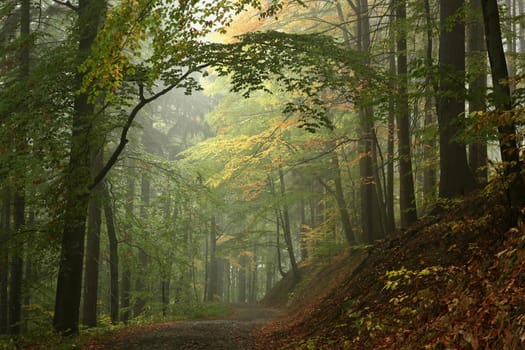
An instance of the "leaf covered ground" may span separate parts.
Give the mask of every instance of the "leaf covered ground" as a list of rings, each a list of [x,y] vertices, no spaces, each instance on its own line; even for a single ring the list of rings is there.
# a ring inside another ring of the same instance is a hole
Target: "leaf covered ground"
[[[288,302],[291,312],[263,327],[258,333],[259,349],[525,349],[525,225],[509,226],[510,219],[505,197],[502,192],[490,187],[446,208],[437,209],[408,230],[399,233],[364,250],[346,252],[321,269],[304,268],[305,274],[303,282],[290,292],[285,279],[265,301],[271,304],[282,304]]]

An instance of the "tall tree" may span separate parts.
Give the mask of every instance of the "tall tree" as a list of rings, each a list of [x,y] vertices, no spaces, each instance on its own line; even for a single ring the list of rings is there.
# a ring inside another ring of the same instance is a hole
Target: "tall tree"
[[[217,226],[215,216],[212,216],[210,225],[209,242],[209,251],[208,274],[207,283],[208,283],[206,299],[208,301],[214,301],[216,297],[220,294],[218,293],[219,285],[218,277],[219,273],[219,265],[216,252],[217,248]]]
[[[119,267],[118,244],[112,204],[107,181],[103,184],[103,195],[102,199],[103,203],[105,219],[107,230],[109,246],[110,283],[110,315],[112,324],[117,324],[119,320]]]
[[[469,66],[471,69],[469,85],[469,112],[483,112],[486,110],[487,76],[485,67],[487,66],[487,58],[484,40],[484,30],[481,3],[481,0],[470,0],[470,5],[472,13],[471,19],[468,26],[468,54]],[[469,164],[474,174],[477,183],[483,185],[487,182],[488,174],[488,167],[487,144],[485,135],[477,135],[476,140],[469,144]]]
[[[89,200],[88,211],[87,233],[85,259],[84,293],[83,300],[83,317],[82,322],[85,326],[94,327],[97,325],[97,310],[99,275],[100,243],[100,238],[102,219],[102,183],[98,183],[91,192],[91,196]],[[103,167],[103,149],[93,150],[91,170],[94,178]]]
[[[399,169],[400,175],[399,179],[400,199],[400,205],[401,227],[408,227],[417,220],[417,216],[412,168],[411,144],[410,135],[410,119],[408,93],[408,80],[407,57],[406,0],[399,0],[395,2],[395,11],[397,26],[397,63],[398,85],[398,95],[396,107],[396,111],[398,135]]]
[[[14,241],[16,245],[11,259],[9,291],[9,332],[12,334],[19,334],[21,329],[22,307],[22,296],[23,264],[23,243],[20,237],[25,224],[25,187],[23,178],[16,183],[13,204],[14,233],[15,233]],[[30,71],[30,49],[31,45],[30,36],[30,0],[21,0],[20,13],[20,39],[21,43],[20,58],[20,81],[26,84]],[[22,151],[26,142],[25,135],[19,135],[21,138],[18,143]],[[30,112],[25,107],[23,113]]]
[[[86,91],[75,96],[71,140],[71,147],[68,168],[65,178],[65,194],[64,227],[61,245],[61,254],[57,285],[53,323],[55,329],[62,334],[78,334],[79,311],[82,287],[84,244],[87,210],[89,199],[89,191],[88,187],[91,183],[90,168],[90,158],[92,146],[90,133],[94,108]],[[106,4],[105,0],[79,0],[76,11],[78,16],[76,27],[78,36],[77,64],[80,66],[86,59],[91,51],[91,47],[100,27]],[[84,73],[78,71],[76,79],[77,88],[80,92],[83,83]]]
[[[440,0],[440,21],[441,25],[439,51],[439,68],[440,72],[438,114],[440,150],[440,177],[439,196],[445,198],[451,198],[468,193],[473,187],[474,182],[472,174],[468,166],[465,144],[461,143],[458,138],[463,130],[465,106],[465,30],[463,11],[464,0]]]
[[[432,13],[429,0],[424,0],[425,26],[426,41],[425,54],[425,67],[426,71],[425,82],[425,87],[424,126],[426,130],[432,130],[435,123],[435,115],[433,110],[434,100],[434,96],[437,89],[436,85],[436,80],[432,73],[433,63],[433,22]],[[437,176],[436,166],[434,164],[434,158],[436,145],[436,141],[434,137],[427,137],[424,143],[424,154],[425,164],[423,176],[423,194],[426,204],[431,202],[436,198]]]
[[[497,0],[481,0],[482,6],[484,22],[486,44],[490,63],[493,86],[493,103],[499,113],[512,110],[512,101],[510,87],[508,83],[508,73],[506,59],[503,47],[498,6]],[[501,158],[504,163],[504,168],[505,180],[510,182],[508,188],[511,206],[515,214],[517,214],[525,202],[525,184],[521,172],[521,164],[518,144],[516,138],[516,126],[515,121],[511,118],[506,118],[498,123],[498,134]]]
[[[9,309],[8,298],[9,256],[9,249],[2,249],[0,253],[0,309],[0,334],[8,334],[8,307]],[[2,189],[2,207],[0,219],[1,227],[1,234],[0,239],[4,242],[8,242],[10,237],[11,213],[11,190],[9,186],[4,186]]]

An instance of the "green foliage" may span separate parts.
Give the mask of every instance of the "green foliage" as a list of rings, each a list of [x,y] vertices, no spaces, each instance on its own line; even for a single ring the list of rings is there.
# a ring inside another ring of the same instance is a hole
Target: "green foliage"
[[[294,93],[294,100],[287,103],[283,111],[286,114],[296,114],[306,130],[313,131],[322,126],[332,126],[328,116],[329,104],[324,97],[332,92],[341,95],[345,103],[352,102],[359,98],[362,86],[377,83],[377,75],[371,67],[366,66],[363,53],[348,49],[331,37],[317,34],[291,34],[274,31],[250,33],[239,37],[237,43],[225,45],[211,45],[210,50],[215,59],[211,63],[221,76],[227,75],[231,78],[233,92],[242,92],[243,97],[249,97],[256,91],[271,92],[265,82],[275,80],[285,91]],[[359,80],[356,76],[367,76],[366,81]]]

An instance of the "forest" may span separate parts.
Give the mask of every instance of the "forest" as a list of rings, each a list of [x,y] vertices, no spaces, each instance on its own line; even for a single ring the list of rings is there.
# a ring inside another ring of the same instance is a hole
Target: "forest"
[[[523,169],[525,86],[525,0],[1,0],[0,15],[0,349],[81,348],[95,336],[189,318],[226,317],[232,309],[242,316],[245,308],[265,301],[269,307],[303,309],[263,327],[256,335],[260,349],[525,349],[525,179]],[[418,335],[416,321],[429,325],[424,337]],[[452,314],[473,320],[459,326]],[[91,349],[119,347],[92,344]]]

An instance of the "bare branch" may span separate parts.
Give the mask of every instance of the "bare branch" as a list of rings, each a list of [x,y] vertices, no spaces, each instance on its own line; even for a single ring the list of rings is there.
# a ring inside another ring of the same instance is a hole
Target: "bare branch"
[[[130,128],[135,118],[139,112],[144,106],[164,95],[175,88],[190,75],[203,69],[211,65],[210,63],[206,63],[189,70],[185,73],[174,83],[146,99],[143,94],[143,88],[140,84],[139,87],[140,101],[133,109],[129,115],[121,133],[120,141],[118,145],[104,167],[101,170],[95,177],[92,184],[88,187],[91,191],[99,182],[103,180],[116,162],[128,142],[127,135]]]

